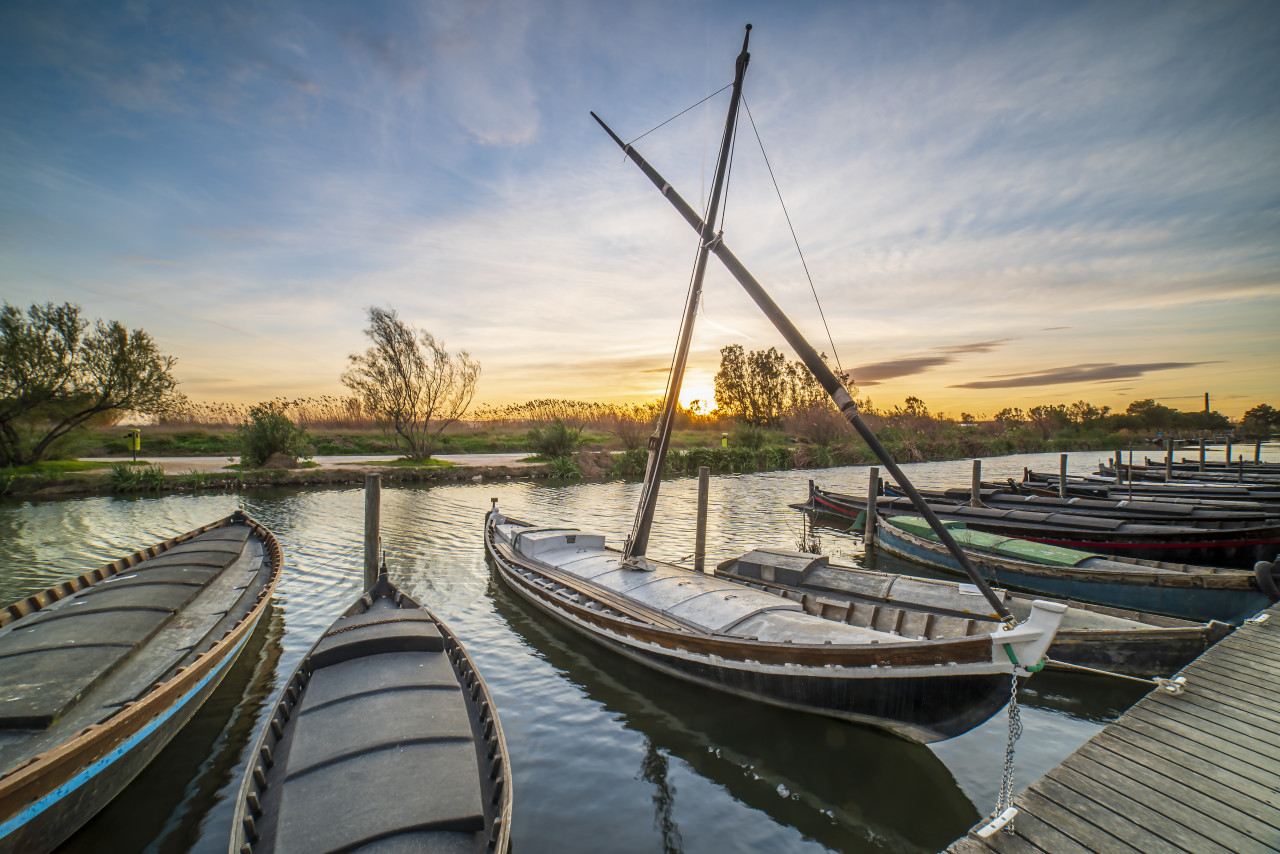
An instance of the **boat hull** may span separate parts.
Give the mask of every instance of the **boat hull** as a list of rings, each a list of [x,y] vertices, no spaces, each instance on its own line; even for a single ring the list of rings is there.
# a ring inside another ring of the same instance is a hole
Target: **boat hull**
[[[115,712],[11,768],[0,780],[0,852],[48,852],[64,841],[124,789],[172,739],[222,681],[266,612],[283,563],[280,547],[269,531],[249,518],[238,514],[125,558],[9,607],[4,613],[6,623],[19,620],[63,598],[87,590],[199,536],[233,524],[245,524],[262,545],[262,562],[253,572],[254,581],[236,589],[239,597],[212,623],[208,633],[185,653],[181,666]]]
[[[242,640],[214,669],[190,688],[181,699],[135,735],[115,743],[101,745],[105,755],[33,804],[17,817],[16,827],[0,839],[0,851],[24,854],[53,850],[88,822],[137,777],[184,726],[218,686],[238,657],[244,645]]]
[[[735,654],[732,642],[698,637],[672,639],[669,633],[634,626],[612,627],[591,613],[557,600],[553,593],[531,581],[511,555],[495,543],[491,525],[486,525],[486,545],[491,564],[499,577],[519,597],[540,612],[614,652],[676,678],[743,698],[880,728],[915,742],[930,743],[960,735],[990,718],[1009,701],[1011,675],[991,665],[991,645],[988,637],[976,637],[948,645],[924,645],[933,662],[921,658],[916,666],[894,666],[887,657],[890,643],[870,650],[865,667],[801,662],[821,662],[797,645],[793,662],[752,660],[749,653]],[[936,665],[945,661],[947,647],[964,651],[969,660],[954,662],[941,673]],[[880,663],[869,663],[878,655]]]
[[[445,624],[390,582],[385,573],[319,637],[287,681],[271,713],[262,721],[237,798],[228,852],[340,852],[370,849],[404,851],[469,851],[505,854],[510,848],[512,793],[509,753],[491,694],[465,648]]]
[[[1202,529],[1182,531],[1127,533],[1121,530],[1084,530],[1062,526],[1052,527],[1007,517],[984,517],[962,506],[950,507],[934,504],[933,510],[943,522],[961,522],[971,529],[1057,546],[1137,559],[1244,569],[1261,560],[1272,560],[1280,551],[1280,526],[1233,529]],[[849,521],[857,520],[865,508],[865,501],[814,489],[807,503],[795,506],[818,515]],[[913,513],[907,501],[901,507],[881,508],[882,513]],[[1147,524],[1148,529],[1162,526]]]
[[[1061,599],[1073,599],[1113,607],[1157,613],[1197,621],[1216,620],[1236,626],[1269,604],[1268,598],[1258,590],[1218,588],[1165,586],[1145,581],[1129,581],[1122,578],[1092,579],[1070,576],[1048,567],[1033,565],[1018,566],[1020,562],[995,558],[978,551],[965,550],[970,562],[985,579],[995,584]],[[966,574],[952,556],[927,542],[884,524],[877,526],[877,547],[893,555],[936,569],[960,575]]]

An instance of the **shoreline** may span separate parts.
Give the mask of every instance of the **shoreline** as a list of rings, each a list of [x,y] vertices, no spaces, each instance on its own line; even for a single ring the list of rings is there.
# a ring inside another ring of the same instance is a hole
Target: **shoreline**
[[[140,477],[128,487],[113,482],[110,466],[131,458],[92,458],[88,461],[103,461],[104,469],[78,472],[14,475],[6,484],[0,483],[0,501],[49,500],[106,495],[148,495],[211,492],[232,492],[251,487],[334,487],[363,485],[365,474],[380,474],[385,484],[414,484],[478,482],[497,480],[550,480],[564,473],[550,462],[524,462],[524,454],[438,455],[453,465],[436,467],[384,466],[390,457],[324,457],[318,466],[298,469],[264,469],[244,471],[226,471],[228,457],[201,457],[157,458],[137,465],[139,471],[158,466],[164,476]],[[636,479],[625,476],[617,477],[603,467],[599,452],[583,452],[577,460],[584,481]],[[832,461],[825,465],[813,465],[816,460],[791,458],[788,465],[753,467],[754,471],[818,470],[849,465],[874,465],[863,461]],[[935,462],[975,458],[974,454],[929,454],[927,459],[911,459],[902,462]],[[1063,453],[1105,450],[1085,441],[1079,449],[1053,449]],[[669,467],[667,477],[691,477],[697,473]],[[996,458],[1030,452],[1016,449],[1009,454],[979,454],[976,458]],[[589,465],[582,465],[584,456],[594,458]]]

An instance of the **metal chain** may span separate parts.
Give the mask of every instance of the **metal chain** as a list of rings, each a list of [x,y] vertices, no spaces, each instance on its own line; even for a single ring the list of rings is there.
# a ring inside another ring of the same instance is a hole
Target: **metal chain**
[[[1015,744],[1022,734],[1022,727],[1017,699],[1018,677],[1015,671],[1011,676],[1011,692],[1008,710],[1008,735],[1002,785],[995,812],[997,817],[1013,805],[1014,767]],[[1010,820],[1002,830],[1010,834],[1014,832],[1014,821]]]
[[[326,637],[354,630],[377,625],[400,622],[426,622],[418,618],[395,617],[354,624],[331,630],[325,634]]]

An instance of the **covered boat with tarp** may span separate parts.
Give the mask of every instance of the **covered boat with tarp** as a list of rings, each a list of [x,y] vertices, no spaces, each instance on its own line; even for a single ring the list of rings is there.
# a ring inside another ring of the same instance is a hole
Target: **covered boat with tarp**
[[[0,778],[0,851],[41,852],[54,849],[125,787],[173,737],[218,685],[244,647],[268,606],[283,563],[279,543],[265,527],[238,511],[231,516],[137,552],[10,605],[0,615],[0,767],[7,769]]]
[[[378,580],[321,635],[289,678],[255,745],[239,791],[229,852],[236,854],[303,852],[311,854],[363,851],[501,854],[509,849],[512,802],[511,772],[506,744],[493,699],[467,651],[445,624],[389,581],[384,566]]]
[[[1275,566],[1263,561],[1252,571],[1141,560],[1100,554],[974,530],[957,523],[950,523],[951,533],[964,547],[972,565],[993,583],[1050,596],[1167,615],[1198,621],[1217,620],[1237,626],[1275,600]],[[874,547],[935,569],[953,573],[962,571],[928,526],[917,517],[878,517]]]

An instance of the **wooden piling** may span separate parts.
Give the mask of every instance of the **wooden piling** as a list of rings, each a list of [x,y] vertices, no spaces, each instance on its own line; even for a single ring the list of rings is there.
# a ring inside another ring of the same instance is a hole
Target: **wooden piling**
[[[700,466],[698,473],[698,489],[694,562],[694,569],[698,572],[705,572],[705,555],[706,535],[709,495],[709,477],[710,469],[706,466]]]
[[[1064,453],[1060,455],[1059,478],[1059,497],[1065,499],[1067,492],[1066,488],[1067,478],[1067,471],[1068,455]]]
[[[981,485],[981,459],[974,459],[972,463],[971,498],[970,502],[971,506],[978,507],[982,506],[980,491]]]
[[[1171,482],[1173,478],[1173,453],[1174,443],[1172,438],[1167,438],[1166,444],[1165,479],[1166,483]]]
[[[364,566],[363,580],[366,591],[376,582],[378,577],[378,561],[380,545],[380,474],[368,474],[365,478],[365,520],[364,543]]]
[[[864,531],[864,548],[869,549],[874,546],[876,534],[876,520],[879,492],[879,467],[870,467],[869,475],[868,495]]]
[[[1232,460],[1232,442],[1230,438],[1227,438],[1225,448],[1225,459],[1229,467]]]
[[[1199,466],[1198,470],[1201,474],[1205,471],[1206,455],[1206,440],[1203,436],[1200,438],[1199,453]]]
[[[1117,485],[1123,482],[1123,453],[1121,450],[1117,450],[1115,454],[1115,480]]]
[[[1255,444],[1254,463],[1261,463],[1261,454],[1262,442],[1260,441]]]

